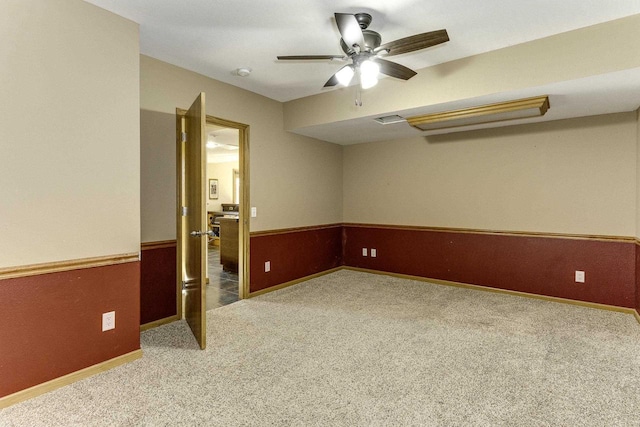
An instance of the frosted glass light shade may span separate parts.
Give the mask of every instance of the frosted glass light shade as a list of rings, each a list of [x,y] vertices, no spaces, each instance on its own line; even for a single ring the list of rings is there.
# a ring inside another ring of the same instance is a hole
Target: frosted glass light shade
[[[353,66],[348,65],[339,70],[336,74],[336,77],[339,83],[344,86],[347,86],[350,82],[354,75],[354,71],[352,67]]]
[[[362,89],[367,89],[372,87],[376,85],[378,81],[378,75],[380,68],[378,64],[372,61],[368,60],[363,62],[360,66],[360,71],[361,85]]]

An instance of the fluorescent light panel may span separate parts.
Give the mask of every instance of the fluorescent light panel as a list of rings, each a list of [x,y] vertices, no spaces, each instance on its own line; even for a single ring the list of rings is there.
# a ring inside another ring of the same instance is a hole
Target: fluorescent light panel
[[[443,129],[488,123],[543,116],[550,107],[548,96],[535,97],[517,100],[451,111],[435,113],[407,118],[408,123],[412,126],[424,131],[439,129]]]

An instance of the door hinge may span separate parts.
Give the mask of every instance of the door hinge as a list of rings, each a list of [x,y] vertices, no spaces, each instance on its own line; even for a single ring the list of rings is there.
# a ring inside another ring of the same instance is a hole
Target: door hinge
[[[188,215],[188,207],[184,206],[182,207],[181,208],[181,216],[185,217],[186,216]]]
[[[187,143],[187,133],[185,132],[181,132],[181,142],[185,143],[186,141]]]
[[[199,283],[197,279],[186,279],[188,280],[184,280],[181,282],[182,286],[182,291],[187,290],[194,287],[193,285],[197,285]]]

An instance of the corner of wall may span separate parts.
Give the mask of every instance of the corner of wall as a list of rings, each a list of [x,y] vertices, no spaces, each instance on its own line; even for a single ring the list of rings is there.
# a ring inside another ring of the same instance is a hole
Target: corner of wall
[[[638,247],[640,235],[640,172],[639,174],[640,166],[640,107],[636,111],[636,230],[635,234],[636,240],[636,257],[635,280],[635,307],[636,311],[640,316],[640,247]]]

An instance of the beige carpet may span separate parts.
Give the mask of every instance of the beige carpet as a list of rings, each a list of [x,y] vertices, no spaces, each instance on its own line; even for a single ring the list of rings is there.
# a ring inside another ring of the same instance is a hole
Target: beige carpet
[[[344,270],[282,290],[208,312],[208,350],[200,351],[182,321],[142,333],[143,359],[0,411],[1,426],[154,426],[158,425],[255,426],[497,426],[621,426],[640,425],[640,326],[631,315],[487,292],[469,290]]]

